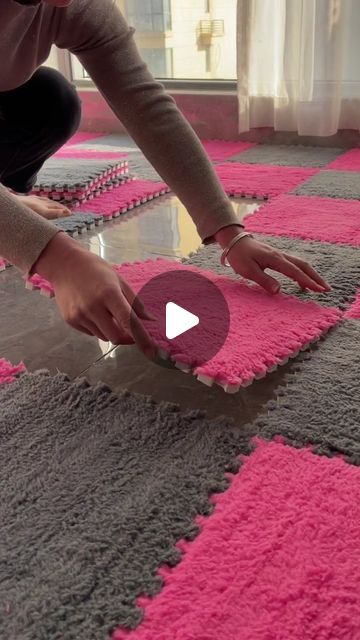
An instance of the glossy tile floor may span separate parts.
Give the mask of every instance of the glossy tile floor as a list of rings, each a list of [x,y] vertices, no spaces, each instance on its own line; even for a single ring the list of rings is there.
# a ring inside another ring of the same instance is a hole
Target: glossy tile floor
[[[47,299],[36,292],[27,292],[21,277],[13,267],[0,274],[0,294],[2,303],[0,307],[0,357],[5,357],[15,364],[22,360],[31,372],[45,367],[53,373],[60,371],[66,373],[72,378],[84,375],[91,383],[104,382],[114,390],[127,389],[162,400],[179,403],[182,408],[204,409],[210,417],[225,415],[235,418],[237,427],[243,428],[257,415],[267,400],[274,397],[276,389],[291,365],[284,367],[233,396],[225,394],[219,387],[208,388],[197,381],[190,375],[147,361],[135,347],[113,347],[109,344],[76,332],[62,321],[55,302]],[[201,245],[194,224],[181,203],[174,196],[165,196],[155,201],[79,237],[79,241],[91,251],[112,262],[134,261],[159,256],[180,260]],[[240,219],[259,208],[255,201],[234,200],[233,205]]]

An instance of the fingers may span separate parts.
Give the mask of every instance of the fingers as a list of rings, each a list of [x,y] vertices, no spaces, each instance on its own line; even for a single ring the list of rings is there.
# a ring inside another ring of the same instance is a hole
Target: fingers
[[[100,273],[97,278],[101,285],[96,289],[77,290],[79,282],[75,282],[75,287],[69,293],[69,282],[62,288],[62,283],[57,283],[55,293],[60,309],[65,320],[70,326],[87,334],[116,345],[121,344],[136,344],[148,358],[154,359],[157,351],[156,346],[149,335],[139,318],[131,307],[121,288],[121,280],[118,280],[113,270],[109,267],[104,268],[103,260],[95,261],[95,266],[100,267]],[[130,298],[135,297],[130,288],[124,286]],[[86,259],[88,254],[84,253]]]
[[[274,269],[295,281],[304,289],[308,289],[315,292],[323,292],[327,290],[325,284],[325,287],[317,282],[309,275],[295,264],[287,259],[285,256],[281,255],[269,260],[268,268]]]
[[[109,341],[102,331],[98,328],[96,324],[91,321],[90,319],[86,319],[79,328],[82,332],[95,337],[105,342]]]
[[[263,271],[257,263],[253,262],[249,271],[246,276],[248,280],[249,279],[255,282],[265,289],[269,293],[273,295],[277,294],[280,290],[280,285],[278,281]]]
[[[72,215],[70,211],[70,210],[65,207],[66,208],[62,209],[62,217],[70,217]]]
[[[122,344],[134,344],[134,340],[131,335],[118,326],[107,310],[102,307],[100,308],[90,316],[89,314],[80,314],[75,318],[66,318],[66,320],[71,327],[81,332],[93,337],[96,337],[106,342],[110,342],[115,345]]]
[[[301,259],[296,256],[293,256],[288,254],[284,254],[287,260],[295,265],[299,268],[306,274],[315,282],[322,287],[327,291],[331,291],[331,287],[307,262]]]
[[[153,359],[156,354],[156,347],[140,321],[129,306],[128,312],[131,317],[129,324],[132,326],[127,331],[124,326],[120,326],[111,314],[102,310],[100,314],[96,317],[96,321],[93,322],[87,318],[86,321],[83,321],[81,326],[75,327],[79,330],[96,337],[104,341],[108,341],[115,345],[130,345],[136,343],[138,346],[148,358]]]
[[[41,216],[49,220],[50,220],[67,217],[71,216],[71,214],[66,208],[64,209],[60,207],[47,207],[40,211],[38,212]]]
[[[107,309],[103,307],[96,317],[96,324],[99,328],[102,334],[106,336],[106,339],[115,345],[123,344],[134,344],[134,340],[127,326],[123,323],[117,321]]]
[[[69,325],[74,329],[89,336],[94,337],[94,334],[88,329],[83,326],[81,326]]]
[[[133,291],[127,282],[120,278],[121,287],[127,299],[135,314],[140,318],[146,320],[156,320],[155,316],[148,311],[141,300]]]
[[[53,217],[67,217],[71,215],[70,209],[64,205],[56,201],[46,197],[40,196],[36,196],[37,199],[43,202],[46,208],[45,210],[53,212],[57,214],[56,216],[54,215]]]
[[[57,203],[50,203],[48,210],[52,213],[58,218],[63,217],[69,217],[71,214],[70,210],[66,207]]]
[[[63,214],[66,218],[67,217],[72,215],[72,213],[69,208],[63,205],[61,205],[61,210],[62,208]]]
[[[132,334],[134,338],[136,343],[141,350],[146,356],[148,358],[152,360],[156,357],[157,349],[155,344],[134,311],[131,311],[131,322]]]
[[[58,209],[51,208],[50,210],[49,208],[49,217],[52,219],[57,219],[67,217],[71,216],[70,215],[70,213],[67,213],[66,210]]]
[[[116,323],[123,327],[127,334],[133,336],[133,340],[145,355],[150,359],[154,359],[156,352],[156,346],[135,312],[131,307],[127,299],[121,296],[119,291],[119,296],[113,296],[109,299],[107,304],[109,311]]]
[[[315,292],[322,293],[330,291],[331,289],[327,282],[305,261],[299,258],[279,252],[264,244],[260,243],[253,239],[245,238],[240,248],[236,245],[231,253],[229,261],[236,272],[251,280],[255,281],[267,291],[272,294],[276,293],[280,290],[280,286],[277,280],[265,273],[265,269],[270,269],[279,272],[293,280],[299,284],[301,288],[310,290]]]
[[[127,282],[120,279],[122,289],[131,308],[131,328],[132,334],[135,339],[136,343],[146,356],[151,359],[155,358],[157,351],[156,347],[145,328],[139,319],[139,318],[147,320],[156,320],[155,316],[148,311],[139,297],[135,295],[135,294]]]

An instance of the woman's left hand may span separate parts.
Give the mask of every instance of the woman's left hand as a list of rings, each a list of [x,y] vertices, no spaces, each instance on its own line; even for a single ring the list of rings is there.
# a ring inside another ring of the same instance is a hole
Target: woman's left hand
[[[264,271],[268,269],[281,273],[298,283],[302,289],[307,289],[319,293],[329,292],[331,288],[327,282],[318,274],[310,264],[300,258],[279,251],[268,245],[249,237],[244,237],[236,243],[227,256],[227,260],[234,271],[246,279],[254,281],[271,294],[277,294],[280,290],[280,283]],[[228,227],[219,231],[215,236],[220,245],[225,248],[236,234],[241,232],[241,228]]]

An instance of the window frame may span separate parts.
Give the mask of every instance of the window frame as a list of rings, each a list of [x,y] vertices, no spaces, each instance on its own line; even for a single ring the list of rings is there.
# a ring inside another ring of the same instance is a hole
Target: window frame
[[[190,94],[209,93],[216,93],[237,94],[237,80],[231,80],[183,79],[156,78],[170,93],[186,93]],[[71,60],[71,54],[65,50],[58,50],[58,59],[59,71],[71,82],[77,87],[81,89],[96,89],[95,85],[90,78],[81,80],[74,78]]]
[[[151,16],[152,29],[143,28],[138,23],[138,26],[134,25],[138,31],[146,33],[164,33],[172,30],[172,22],[171,11],[167,10],[170,8],[170,0],[159,0],[162,6],[162,11],[157,12],[155,11],[145,12],[144,16]],[[133,11],[126,11],[126,16],[137,16],[142,14],[137,11],[136,4],[136,0],[131,0],[129,2],[134,2],[135,6]],[[160,17],[162,20],[162,24],[160,29],[155,29],[155,19]],[[157,0],[147,0],[152,5]],[[129,0],[125,0],[126,5]],[[165,8],[165,4],[167,5]]]

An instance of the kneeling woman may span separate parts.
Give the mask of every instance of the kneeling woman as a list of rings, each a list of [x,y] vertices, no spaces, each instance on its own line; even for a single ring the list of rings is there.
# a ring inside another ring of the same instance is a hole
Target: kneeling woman
[[[0,67],[0,254],[24,272],[36,272],[53,282],[57,302],[64,319],[79,330],[117,344],[135,341],[150,358],[154,355],[154,346],[141,321],[147,315],[140,303],[136,305],[134,322],[129,323],[133,295],[129,286],[115,274],[108,264],[56,229],[47,219],[70,213],[64,207],[28,195],[44,162],[72,136],[80,123],[80,104],[75,90],[59,72],[41,66],[47,59],[53,44],[76,55],[113,111],[164,180],[183,202],[194,221],[203,242],[218,242],[224,249],[233,243],[227,259],[236,272],[258,283],[271,293],[279,291],[278,282],[264,271],[269,268],[282,273],[298,282],[302,287],[317,291],[327,290],[328,286],[310,266],[298,258],[282,254],[246,235],[197,137],[161,84],[155,81],[139,55],[133,37],[133,32],[112,0],[0,0],[0,59],[7,62]]]

